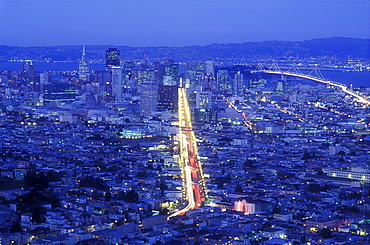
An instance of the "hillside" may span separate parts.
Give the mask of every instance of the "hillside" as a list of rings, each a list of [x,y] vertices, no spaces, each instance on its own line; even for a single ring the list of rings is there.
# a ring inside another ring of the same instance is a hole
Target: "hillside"
[[[139,47],[117,46],[121,51],[121,56],[122,60],[139,60],[145,58],[156,60],[172,59],[178,61],[226,60],[283,59],[288,59],[292,57],[298,57],[302,59],[312,57],[316,58],[321,57],[329,57],[340,60],[344,60],[350,57],[370,60],[370,39],[347,38],[339,37],[328,38],[315,39],[304,41],[278,41],[248,42],[237,44],[233,43],[229,44],[213,44],[205,46],[169,47]],[[0,46],[0,61],[7,61],[13,59],[19,60],[19,59],[42,60],[49,58],[55,61],[78,61],[81,56],[81,46],[73,46],[32,47]],[[97,61],[105,59],[105,50],[113,45],[86,45],[88,59]]]

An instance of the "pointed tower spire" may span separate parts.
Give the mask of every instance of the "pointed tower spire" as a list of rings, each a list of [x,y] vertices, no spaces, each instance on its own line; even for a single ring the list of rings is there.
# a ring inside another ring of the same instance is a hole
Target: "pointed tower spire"
[[[85,45],[83,45],[82,55],[81,62],[79,65],[79,78],[84,81],[87,81],[89,70],[86,59],[86,56]]]
[[[86,61],[86,56],[85,45],[83,45],[82,55],[81,64],[86,65],[87,64]]]

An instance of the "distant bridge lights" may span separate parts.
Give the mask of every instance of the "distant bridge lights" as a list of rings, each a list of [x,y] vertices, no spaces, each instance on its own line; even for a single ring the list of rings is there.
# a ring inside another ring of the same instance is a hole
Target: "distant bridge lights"
[[[370,106],[370,99],[357,92],[354,91],[343,84],[325,79],[319,70],[317,66],[307,75],[302,74],[297,67],[293,66],[293,68],[292,68],[287,71],[281,71],[280,67],[274,62],[269,69],[264,68],[264,66],[260,64],[258,65],[256,70],[250,72],[254,73],[263,72],[263,73],[283,75],[297,77],[317,82],[340,88],[341,90],[351,96],[356,98],[359,102],[368,106]]]

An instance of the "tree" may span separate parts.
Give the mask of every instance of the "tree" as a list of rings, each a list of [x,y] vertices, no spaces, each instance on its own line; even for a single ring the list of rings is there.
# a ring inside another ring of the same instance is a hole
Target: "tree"
[[[251,179],[255,181],[262,180],[263,180],[263,178],[260,173],[256,173],[254,178]]]
[[[160,184],[161,195],[163,198],[164,192],[165,190],[169,188],[168,187],[165,182],[166,181],[161,181]]]
[[[28,170],[24,178],[25,181],[28,186],[33,187],[37,186],[42,189],[48,187],[48,182],[47,178],[43,172],[41,172],[37,173],[35,169],[31,169],[29,170]]]
[[[123,191],[118,194],[117,199],[126,201],[127,202],[131,202],[131,203],[139,201],[138,200],[138,194],[134,191],[136,190],[132,190],[127,192]]]
[[[338,155],[343,155],[341,156],[346,155],[344,151],[342,150],[341,149],[338,153]]]
[[[332,237],[332,233],[330,229],[329,228],[325,228],[321,230],[320,229],[320,234],[323,238],[328,239],[326,238],[330,238]]]
[[[105,200],[109,202],[111,200],[112,196],[110,192],[108,190],[105,194]]]
[[[237,184],[234,190],[235,192],[239,193],[243,193],[244,192],[241,185],[239,184]]]
[[[321,189],[320,185],[316,183],[313,183],[309,185],[308,188],[309,191],[314,193],[318,193],[322,190]]]
[[[44,220],[43,214],[45,214],[45,208],[41,207],[43,206],[37,205],[33,207],[32,216],[31,218],[32,222],[38,223],[42,223]]]
[[[136,176],[137,177],[147,177],[148,175],[147,171],[145,169],[140,171],[139,171]]]
[[[106,170],[109,172],[115,172],[123,169],[119,166],[117,165],[113,165],[115,166],[111,166]]]
[[[53,170],[49,170],[46,175],[46,177],[49,183],[50,182],[61,181],[61,177],[60,173],[57,173]]]
[[[126,196],[125,201],[130,202],[137,202],[138,200],[138,194],[134,191],[136,190],[132,190],[128,192],[127,192]]]
[[[306,160],[310,159],[314,157],[314,154],[312,154],[308,152],[305,150],[303,155],[302,160]]]
[[[248,160],[244,162],[244,167],[251,168],[253,168],[255,163],[257,162],[253,160]]]
[[[20,221],[13,221],[10,229],[10,233],[14,233],[22,231],[22,228],[20,223],[18,222]]]
[[[262,225],[262,230],[266,230],[265,231],[270,229],[272,226],[271,222],[268,221],[266,222]]]
[[[161,210],[159,212],[160,215],[168,215],[169,211],[168,208],[161,208]]]
[[[360,213],[360,209],[355,206],[351,206],[348,210],[351,212],[356,213]]]
[[[98,178],[95,178],[91,176],[85,176],[85,177],[81,179],[80,183],[80,187],[84,187],[97,188],[95,189],[106,191],[104,190],[109,190],[109,186],[105,184],[105,183],[102,179]]]

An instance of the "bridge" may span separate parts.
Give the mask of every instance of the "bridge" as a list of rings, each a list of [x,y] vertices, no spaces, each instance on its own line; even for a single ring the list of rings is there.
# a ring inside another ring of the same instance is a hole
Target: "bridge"
[[[183,202],[186,206],[170,215],[168,218],[180,215],[182,215],[188,211],[200,207],[208,201],[208,195],[203,174],[202,165],[198,158],[198,152],[196,140],[191,121],[190,107],[189,107],[185,88],[179,86],[178,91],[179,136],[179,148],[180,152],[179,163],[181,170]]]
[[[300,71],[294,64],[290,69],[286,71],[282,71],[275,61],[267,70],[263,65],[259,64],[256,70],[250,72],[255,73],[264,73],[282,75],[296,77],[313,81],[339,88],[345,93],[351,96],[356,98],[359,102],[365,105],[370,106],[370,99],[366,97],[366,96],[347,87],[346,85],[336,82],[325,79],[317,67],[314,68],[310,73],[306,75],[300,72]]]

